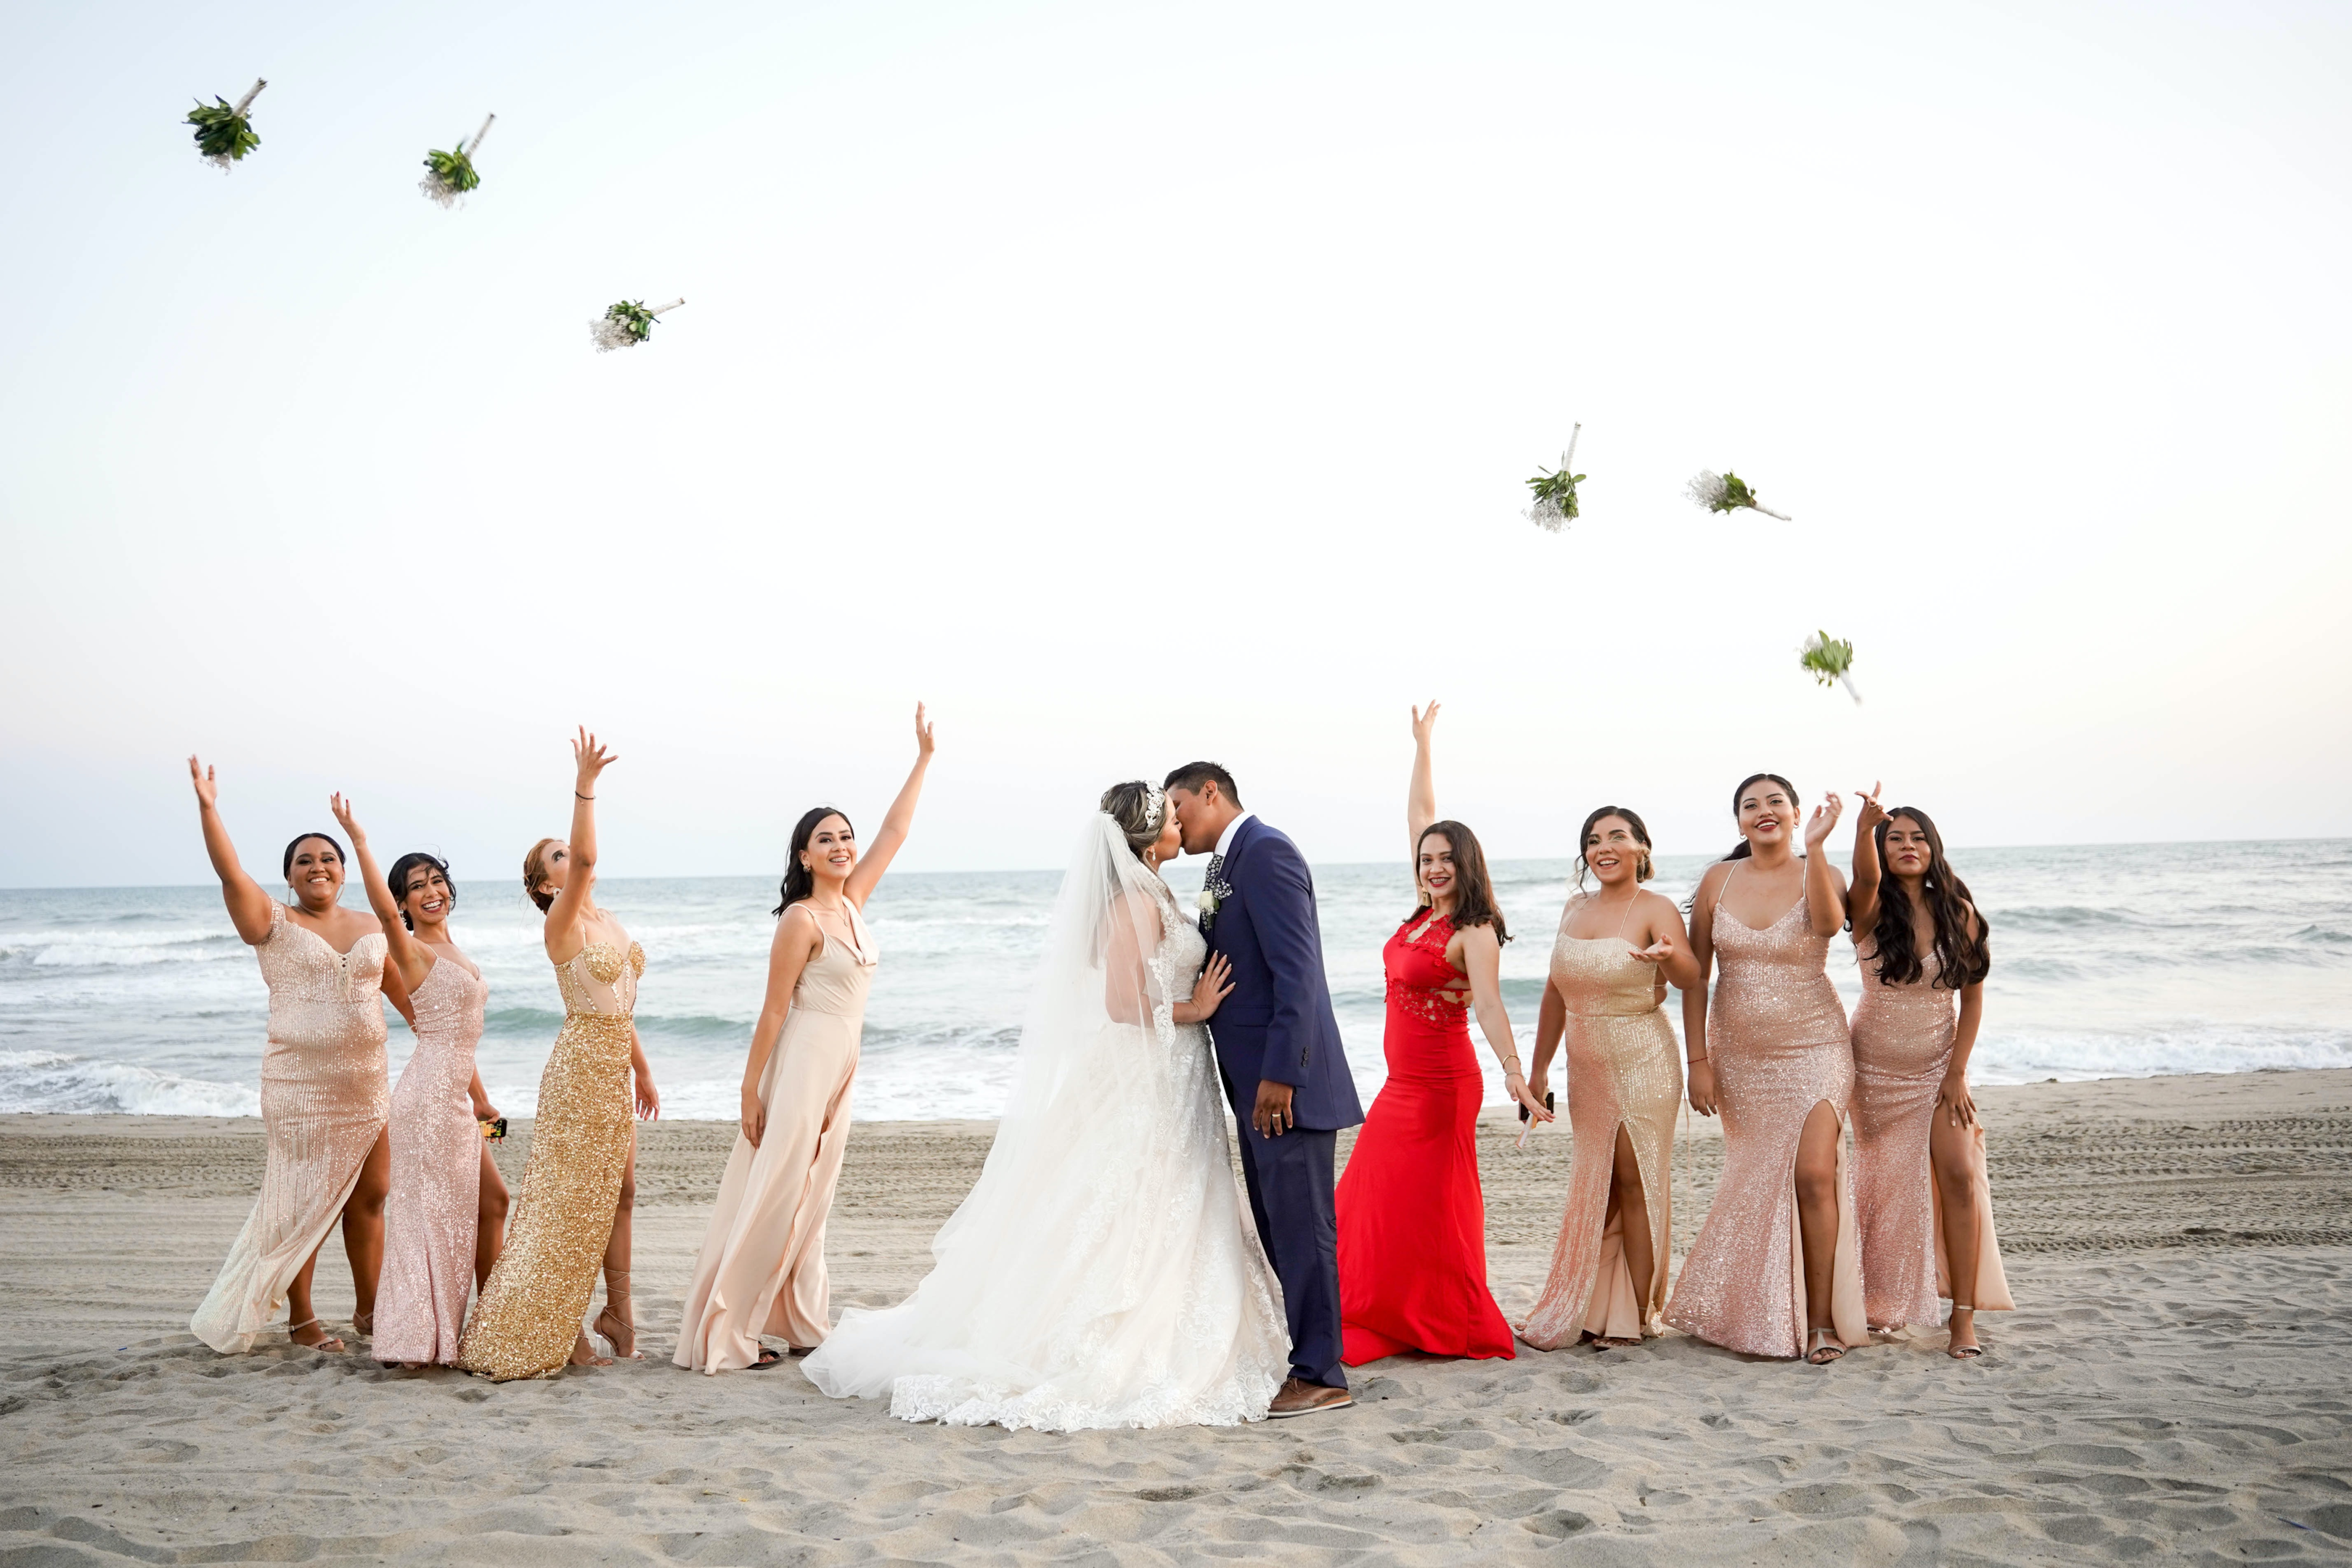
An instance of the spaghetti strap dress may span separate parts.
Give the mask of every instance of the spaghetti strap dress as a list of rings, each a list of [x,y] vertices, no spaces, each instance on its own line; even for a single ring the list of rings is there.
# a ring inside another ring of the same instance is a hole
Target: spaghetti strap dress
[[[386,1207],[383,1265],[371,1352],[381,1363],[446,1363],[456,1361],[467,1302],[473,1289],[483,1141],[468,1096],[485,1018],[488,986],[453,950],[436,954],[431,970],[411,994],[416,1047],[393,1092],[390,1129],[392,1175]]]

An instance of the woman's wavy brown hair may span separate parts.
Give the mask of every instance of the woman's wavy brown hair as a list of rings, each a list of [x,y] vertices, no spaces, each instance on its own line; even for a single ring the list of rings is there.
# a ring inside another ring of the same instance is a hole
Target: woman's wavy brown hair
[[[555,895],[543,889],[550,868],[546,854],[550,847],[562,841],[551,837],[537,841],[524,858],[522,873],[523,882],[527,894],[543,914],[551,909]]]
[[[1455,931],[1479,925],[1492,925],[1499,943],[1511,941],[1504,916],[1494,900],[1487,866],[1478,839],[1465,825],[1449,819],[1431,823],[1415,841],[1413,868],[1417,889],[1420,882],[1418,865],[1422,847],[1432,835],[1447,837],[1456,866],[1454,910],[1449,921]],[[1405,923],[1420,919],[1428,907],[1425,900]]]

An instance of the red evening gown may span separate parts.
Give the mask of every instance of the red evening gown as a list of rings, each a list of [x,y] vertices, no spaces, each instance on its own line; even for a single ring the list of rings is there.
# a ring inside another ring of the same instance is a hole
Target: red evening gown
[[[1484,1087],[1468,1029],[1468,1006],[1444,994],[1466,984],[1444,956],[1454,930],[1448,921],[1416,913],[1386,943],[1387,1011],[1384,1047],[1388,1076],[1368,1115],[1337,1189],[1338,1258],[1343,1324],[1343,1362],[1353,1366],[1406,1351],[1469,1358],[1514,1358],[1512,1332],[1487,1287],[1481,1192],[1475,1131]]]

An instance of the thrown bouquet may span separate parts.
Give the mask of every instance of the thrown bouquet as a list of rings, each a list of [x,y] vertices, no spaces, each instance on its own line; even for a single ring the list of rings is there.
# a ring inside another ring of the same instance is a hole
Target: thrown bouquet
[[[462,195],[478,187],[481,182],[471,160],[496,118],[494,113],[488,116],[470,142],[461,139],[452,151],[429,150],[424,162],[427,174],[418,184],[422,194],[446,208],[454,206]]]
[[[1580,422],[1572,427],[1571,437],[1557,471],[1545,471],[1526,481],[1533,494],[1533,503],[1525,515],[1546,531],[1558,531],[1580,516],[1576,487],[1586,476],[1571,472],[1573,453],[1580,429]]]
[[[1835,682],[1843,685],[1857,705],[1864,700],[1849,677],[1854,655],[1852,641],[1832,638],[1824,631],[1818,631],[1801,647],[1801,668],[1811,674],[1820,685],[1827,687]]]
[[[603,318],[591,323],[592,343],[601,353],[636,346],[648,339],[657,317],[685,302],[681,298],[663,306],[648,309],[640,301],[620,301],[610,306]]]
[[[216,96],[215,105],[204,105],[200,100],[184,122],[195,128],[194,140],[201,155],[225,174],[261,143],[253,130],[247,113],[254,100],[266,86],[266,79],[260,79],[233,106]]]
[[[1765,515],[1783,521],[1791,521],[1787,515],[1761,506],[1756,493],[1733,472],[1719,474],[1702,469],[1690,482],[1688,491],[1694,500],[1711,511],[1727,513],[1741,509],[1755,510]]]

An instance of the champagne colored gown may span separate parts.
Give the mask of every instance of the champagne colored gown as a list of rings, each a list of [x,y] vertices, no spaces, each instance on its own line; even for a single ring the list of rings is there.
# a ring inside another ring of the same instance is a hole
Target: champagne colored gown
[[[1855,1069],[1845,1015],[1824,969],[1830,939],[1813,933],[1803,897],[1768,928],[1756,931],[1724,910],[1719,889],[1711,929],[1719,971],[1709,1011],[1707,1047],[1718,1086],[1725,1150],[1721,1176],[1708,1215],[1684,1265],[1665,1315],[1668,1324],[1733,1351],[1793,1359],[1806,1354],[1808,1305],[1793,1169],[1804,1122],[1816,1105],[1829,1103],[1840,1121],[1836,1179],[1840,1218],[1832,1261],[1830,1325],[1846,1346],[1866,1343],[1853,1182],[1844,1144]]]
[[[342,955],[273,901],[269,936],[254,950],[269,994],[269,1024],[259,1091],[268,1150],[262,1188],[247,1223],[189,1327],[199,1339],[224,1354],[247,1352],[286,1303],[288,1288],[322,1242],[347,1202],[387,1120],[386,1026],[380,994],[388,942],[381,932],[370,932]]]
[[[1449,994],[1467,984],[1444,956],[1454,930],[1448,921],[1419,911],[1402,925],[1382,950],[1388,995],[1384,1048],[1388,1076],[1367,1116],[1335,1194],[1344,1363],[1356,1365],[1408,1351],[1467,1358],[1515,1358],[1511,1331],[1488,1288],[1475,1127],[1485,1086],[1468,1029],[1469,1006]]]
[[[823,1343],[831,1330],[824,1247],[824,1228],[843,1161],[867,994],[879,955],[855,905],[845,904],[854,944],[824,931],[822,951],[804,966],[760,1088],[768,1120],[758,1147],[738,1132],[688,1293],[674,1363],[708,1373],[755,1365],[762,1333],[806,1350]]]
[[[383,1265],[371,1352],[382,1363],[449,1363],[456,1360],[468,1298],[473,1289],[483,1139],[471,1105],[470,1086],[487,1005],[488,984],[451,949],[437,952],[425,980],[410,994],[416,1047],[392,1094],[390,1131],[392,1176],[386,1208]]]
[[[1940,962],[1933,951],[1923,955],[1921,977],[1905,985],[1882,982],[1874,951],[1861,957],[1864,994],[1852,1020],[1852,1042],[1856,1075],[1853,1107],[1860,1245],[1867,1315],[1871,1325],[1886,1328],[1938,1321],[1937,1298],[1951,1296],[1940,1190],[1934,1177],[1929,1146],[1939,1088],[1949,1066],[1957,1030],[1957,992],[1935,985]],[[1972,1128],[1979,1238],[1975,1306],[1983,1310],[2013,1310],[1995,1236],[1982,1128]]]
[[[632,1083],[633,1011],[646,957],[639,943],[591,942],[556,971],[568,1014],[542,1075],[529,1157],[504,1249],[464,1331],[457,1366],[501,1381],[556,1376],[566,1364],[578,1339],[614,1219],[618,1196],[634,1145]]]
[[[1630,1341],[1663,1332],[1671,1247],[1671,1167],[1675,1116],[1683,1096],[1682,1064],[1675,1036],[1661,1007],[1657,965],[1634,957],[1633,944],[1620,937],[1580,939],[1567,934],[1571,905],[1563,917],[1551,958],[1550,979],[1567,1004],[1563,1083],[1572,1139],[1570,1191],[1549,1276],[1519,1335],[1546,1351],[1579,1342],[1583,1335]],[[1640,1169],[1654,1262],[1649,1280],[1633,1280],[1623,1248],[1622,1217],[1607,1210],[1619,1129],[1625,1130]]]

